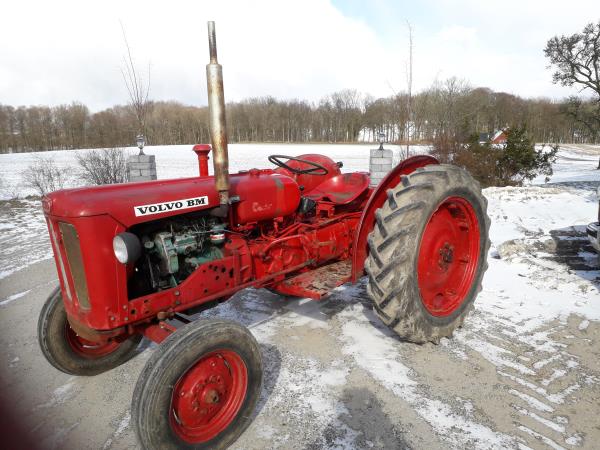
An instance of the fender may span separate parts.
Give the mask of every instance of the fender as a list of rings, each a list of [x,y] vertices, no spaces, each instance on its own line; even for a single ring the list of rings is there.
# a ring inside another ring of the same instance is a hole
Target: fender
[[[400,177],[411,173],[418,168],[433,164],[440,164],[437,159],[428,155],[417,155],[408,158],[399,163],[381,182],[377,188],[373,192],[364,209],[359,222],[358,229],[353,245],[354,252],[352,258],[352,282],[356,283],[359,278],[364,275],[364,265],[368,252],[367,238],[374,226],[375,222],[375,213],[384,203],[387,199],[387,190],[397,185],[400,181]]]

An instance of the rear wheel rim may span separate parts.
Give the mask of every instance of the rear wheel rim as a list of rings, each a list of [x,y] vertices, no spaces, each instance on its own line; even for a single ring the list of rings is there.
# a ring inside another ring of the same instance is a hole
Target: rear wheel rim
[[[461,197],[449,197],[443,201],[429,219],[424,229],[420,245],[417,268],[418,284],[423,305],[430,314],[437,317],[444,317],[453,314],[463,303],[473,284],[479,259],[480,243],[480,228],[474,208],[467,200]]]
[[[120,343],[113,340],[103,343],[98,343],[87,340],[77,335],[75,331],[72,329],[67,321],[65,325],[65,335],[67,342],[72,350],[79,355],[88,359],[96,359],[107,355],[115,351],[119,347]]]
[[[180,377],[173,390],[169,414],[170,424],[176,435],[186,442],[194,444],[203,443],[212,439],[225,430],[236,417],[241,408],[245,398],[248,386],[248,372],[245,364],[239,354],[231,350],[223,350],[211,351],[204,355],[197,361]]]

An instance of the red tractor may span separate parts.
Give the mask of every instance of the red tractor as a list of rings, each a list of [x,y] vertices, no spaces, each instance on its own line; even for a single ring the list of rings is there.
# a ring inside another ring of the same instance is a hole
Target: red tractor
[[[188,315],[216,305],[246,287],[267,288],[283,295],[319,299],[338,286],[368,275],[367,293],[379,318],[403,339],[418,343],[438,341],[461,325],[481,287],[489,247],[487,205],[477,182],[461,168],[440,164],[432,156],[414,156],[399,163],[376,188],[370,187],[368,173],[342,173],[340,164],[323,155],[308,154],[295,157],[272,155],[269,160],[277,169],[254,169],[229,175],[222,72],[217,60],[214,24],[209,22],[210,63],[207,70],[214,176],[208,176],[208,145],[194,147],[200,159],[199,177],[63,190],[45,196],[43,203],[60,283],[42,308],[38,328],[39,341],[45,357],[54,367],[68,374],[91,376],[113,368],[133,357],[143,336],[159,344],[139,377],[132,401],[132,416],[137,436],[144,449],[224,448],[232,444],[249,424],[262,387],[262,361],[258,344],[249,331],[235,322],[213,319],[190,320]]]

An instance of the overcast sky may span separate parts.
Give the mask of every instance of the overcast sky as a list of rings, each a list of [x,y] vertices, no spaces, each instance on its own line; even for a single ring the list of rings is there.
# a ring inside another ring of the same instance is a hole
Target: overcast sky
[[[600,19],[600,3],[596,0],[455,0],[369,0],[276,0],[114,1],[13,0],[3,2],[0,18],[0,103],[14,105],[55,105],[79,100],[94,111],[126,102],[127,96],[120,70],[125,52],[120,21],[124,26],[135,61],[143,74],[150,64],[152,100],[176,100],[186,104],[201,105],[206,103],[205,65],[208,61],[206,20],[216,20],[219,61],[224,66],[225,94],[228,102],[258,95],[315,100],[336,90],[354,88],[377,97],[406,89],[406,64],[408,52],[407,20],[414,27],[414,88],[420,90],[439,80],[454,76],[468,79],[473,86],[483,86],[528,97],[544,96],[559,98],[577,91],[553,85],[543,52],[546,41],[555,34],[571,34],[581,30],[586,23]]]

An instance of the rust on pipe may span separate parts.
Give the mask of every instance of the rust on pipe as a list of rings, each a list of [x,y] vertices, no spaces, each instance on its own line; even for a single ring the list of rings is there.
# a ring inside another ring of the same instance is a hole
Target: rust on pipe
[[[207,84],[208,92],[209,120],[209,125],[212,144],[214,172],[216,189],[219,194],[219,200],[221,205],[229,205],[228,145],[226,129],[225,108],[222,67],[217,60],[217,55],[215,25],[213,21],[208,21],[208,28],[209,47],[210,57],[210,63],[206,65]]]

